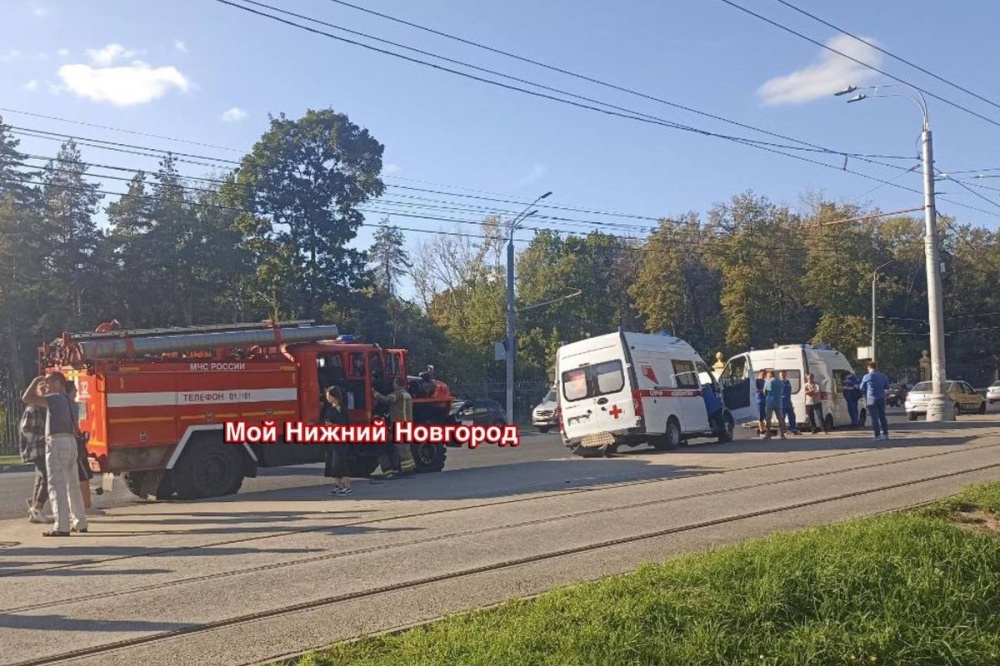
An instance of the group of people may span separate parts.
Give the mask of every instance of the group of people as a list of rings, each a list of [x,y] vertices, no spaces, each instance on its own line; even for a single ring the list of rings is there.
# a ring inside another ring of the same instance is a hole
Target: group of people
[[[792,387],[785,371],[766,370],[759,372],[756,381],[758,416],[758,436],[763,439],[771,439],[770,421],[776,421],[781,439],[786,439],[786,418],[789,431],[796,435],[800,434],[792,401]],[[888,377],[879,370],[875,361],[868,363],[868,373],[859,381],[853,373],[845,378],[843,390],[852,427],[859,427],[858,402],[864,395],[876,440],[888,440],[888,427],[885,411],[885,395],[889,385]],[[822,431],[829,433],[829,423],[824,415],[823,406],[824,393],[812,374],[807,374],[804,388],[806,413],[812,434]]]
[[[414,474],[416,469],[409,444],[392,441],[392,423],[413,420],[413,402],[405,379],[401,377],[394,380],[392,393],[386,395],[373,390],[373,398],[377,402],[388,406],[387,428],[391,439],[378,453],[378,463],[384,479],[391,479],[399,475],[408,476]],[[341,496],[354,494],[350,482],[352,458],[363,454],[360,447],[365,446],[365,453],[375,453],[370,445],[348,444],[327,444],[326,449],[324,475],[333,479],[334,487],[330,494]],[[326,424],[349,425],[348,411],[343,390],[340,386],[329,386],[324,393],[325,402],[321,411],[321,421]]]
[[[57,372],[35,378],[21,397],[27,406],[20,421],[20,451],[23,462],[35,465],[35,479],[32,495],[27,501],[30,523],[53,522],[53,528],[42,534],[47,537],[68,537],[73,532],[86,533],[88,529],[86,509],[90,507],[90,480],[93,476],[88,464],[84,437],[78,428],[79,416],[74,383],[67,380],[63,374]],[[52,512],[51,516],[44,512],[47,499]]]

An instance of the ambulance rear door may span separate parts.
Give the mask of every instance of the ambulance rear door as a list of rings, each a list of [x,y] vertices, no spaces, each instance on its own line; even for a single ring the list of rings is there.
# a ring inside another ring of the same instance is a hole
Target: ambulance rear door
[[[580,439],[587,436],[616,431],[635,426],[636,417],[633,405],[628,359],[622,335],[607,335],[574,344],[561,349],[559,360],[559,402],[562,413],[564,432],[569,439]]]
[[[758,420],[758,410],[756,400],[756,386],[753,375],[754,369],[749,355],[742,354],[733,357],[726,364],[720,376],[720,382],[722,389],[723,401],[736,423],[743,423]]]

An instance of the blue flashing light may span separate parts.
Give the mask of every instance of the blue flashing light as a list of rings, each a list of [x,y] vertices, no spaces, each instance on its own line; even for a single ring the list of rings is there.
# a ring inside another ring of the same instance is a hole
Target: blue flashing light
[[[339,335],[336,339],[336,341],[341,342],[348,343],[352,343],[356,341],[355,335],[346,334],[342,334],[344,335]]]
[[[673,337],[671,331],[661,330],[656,333],[656,335],[657,335],[665,337]]]

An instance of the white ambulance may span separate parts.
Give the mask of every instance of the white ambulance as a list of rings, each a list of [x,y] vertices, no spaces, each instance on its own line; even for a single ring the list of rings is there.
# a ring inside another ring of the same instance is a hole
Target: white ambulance
[[[729,358],[720,376],[723,397],[728,410],[737,422],[744,423],[757,420],[756,377],[760,370],[785,370],[792,389],[792,403],[800,429],[804,424],[808,427],[803,386],[807,375],[811,373],[820,387],[824,418],[827,429],[851,425],[847,403],[843,394],[844,380],[854,371],[846,356],[826,345],[797,344],[777,346],[772,349],[750,351]],[[861,396],[858,404],[860,425],[864,425],[867,417],[865,398]],[[860,384],[861,375],[856,375]]]
[[[557,356],[557,382],[561,432],[564,444],[575,453],[585,457],[612,454],[621,443],[632,447],[646,442],[658,449],[674,448],[693,437],[712,437],[724,442],[732,440],[734,421],[724,410],[715,423],[710,425],[701,386],[707,383],[722,400],[715,379],[697,352],[685,341],[671,336],[618,332],[576,342],[560,347]]]

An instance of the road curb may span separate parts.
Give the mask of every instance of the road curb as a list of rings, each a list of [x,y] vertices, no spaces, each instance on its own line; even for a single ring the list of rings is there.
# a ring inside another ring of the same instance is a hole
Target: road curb
[[[33,465],[26,463],[14,465],[0,465],[0,474],[10,472],[21,472],[28,471],[33,469]]]

